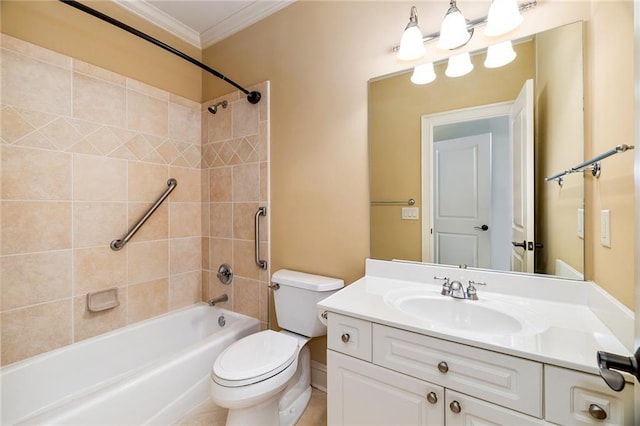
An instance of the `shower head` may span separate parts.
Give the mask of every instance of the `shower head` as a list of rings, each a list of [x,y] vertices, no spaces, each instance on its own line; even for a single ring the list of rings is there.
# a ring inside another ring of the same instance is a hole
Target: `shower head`
[[[219,105],[220,106],[224,109],[226,109],[228,105],[228,103],[225,99],[224,101],[219,102],[208,107],[208,111],[215,115],[218,110]]]

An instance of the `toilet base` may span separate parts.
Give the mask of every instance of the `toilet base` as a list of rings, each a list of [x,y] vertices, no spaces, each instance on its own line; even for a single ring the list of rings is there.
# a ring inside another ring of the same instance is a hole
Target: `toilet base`
[[[299,395],[297,399],[287,408],[280,411],[279,416],[280,422],[280,426],[291,426],[295,425],[300,418],[304,412],[310,400],[312,391],[310,385],[303,393]]]

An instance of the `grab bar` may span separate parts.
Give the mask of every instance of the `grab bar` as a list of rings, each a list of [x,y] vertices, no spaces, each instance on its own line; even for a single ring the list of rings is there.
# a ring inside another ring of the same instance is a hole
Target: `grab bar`
[[[260,242],[259,238],[260,232],[260,227],[259,216],[266,216],[267,212],[266,207],[259,207],[255,215],[255,262],[258,267],[265,270],[267,269],[267,260],[260,260]]]
[[[126,243],[130,240],[169,195],[173,191],[177,185],[177,180],[171,177],[167,182],[168,188],[160,197],[142,217],[138,221],[136,225],[132,227],[128,233],[121,239],[116,239],[111,242],[110,247],[112,250],[117,251],[123,248]]]
[[[370,204],[373,205],[403,205],[405,204],[411,206],[415,205],[415,199],[411,198],[406,201],[371,201]]]

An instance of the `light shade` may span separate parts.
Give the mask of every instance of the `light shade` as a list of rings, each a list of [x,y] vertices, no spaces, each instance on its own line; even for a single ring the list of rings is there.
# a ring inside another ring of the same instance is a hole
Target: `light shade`
[[[485,67],[490,68],[497,68],[506,65],[511,62],[516,58],[516,54],[513,49],[511,41],[504,41],[488,47],[487,51],[487,55],[484,64]]]
[[[452,0],[449,8],[442,23],[437,47],[441,49],[454,49],[463,46],[468,42],[472,35],[467,28],[466,20],[456,5],[455,0]]]
[[[413,73],[411,77],[411,82],[418,85],[422,85],[430,83],[436,79],[436,75],[434,69],[434,65],[432,61],[428,63],[419,65],[414,68]]]
[[[523,22],[523,18],[521,14],[516,0],[493,0],[488,13],[487,24],[485,30],[485,35],[490,36],[497,36],[505,34],[515,29]]]
[[[411,9],[410,19],[401,38],[399,50],[397,56],[401,60],[415,60],[421,58],[426,52],[423,40],[423,35],[418,25],[417,11],[414,5]]]
[[[444,74],[449,77],[459,77],[467,74],[473,70],[473,65],[471,62],[469,53],[465,52],[457,55],[455,55],[449,58],[447,68]]]

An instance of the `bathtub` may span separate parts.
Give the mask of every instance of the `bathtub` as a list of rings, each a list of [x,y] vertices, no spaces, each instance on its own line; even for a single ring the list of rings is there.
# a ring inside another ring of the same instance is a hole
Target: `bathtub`
[[[208,398],[211,367],[218,354],[231,343],[259,330],[259,320],[201,303],[132,325],[7,366],[1,370],[1,424],[129,425],[152,424],[171,424]]]

